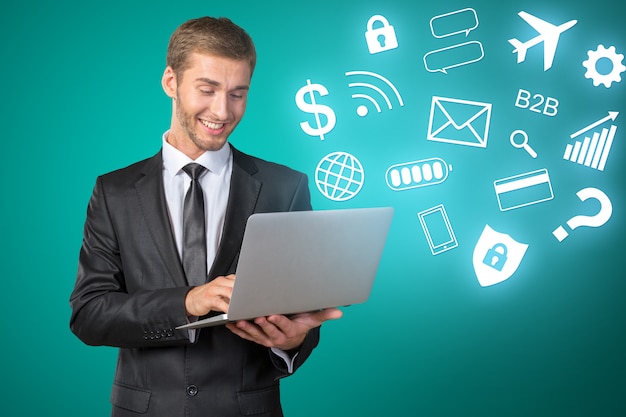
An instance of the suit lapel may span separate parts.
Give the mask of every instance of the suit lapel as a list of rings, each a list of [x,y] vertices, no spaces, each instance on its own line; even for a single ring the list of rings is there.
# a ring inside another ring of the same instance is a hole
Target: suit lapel
[[[261,181],[254,177],[258,169],[252,158],[240,152],[231,146],[233,153],[233,169],[228,203],[223,233],[216,257],[209,274],[209,279],[229,273],[234,273],[234,267],[239,254],[248,217],[254,213],[261,186]]]
[[[222,237],[215,259],[209,274],[209,279],[229,273],[235,273],[234,269],[241,245],[248,217],[254,213],[261,186],[261,181],[254,177],[258,169],[252,158],[231,147],[233,152],[233,169],[226,215]],[[188,286],[172,233],[163,186],[163,166],[161,152],[159,153],[147,161],[142,176],[135,185],[140,207],[150,234],[176,286]]]
[[[171,228],[163,186],[163,165],[161,151],[158,154],[148,160],[145,166],[142,177],[137,181],[135,185],[140,207],[150,234],[176,286],[185,286],[189,285],[186,280],[174,239]]]

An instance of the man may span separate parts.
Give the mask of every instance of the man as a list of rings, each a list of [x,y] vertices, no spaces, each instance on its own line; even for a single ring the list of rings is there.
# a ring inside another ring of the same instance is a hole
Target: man
[[[331,309],[288,317],[278,315],[193,331],[174,329],[179,325],[206,315],[227,311],[246,220],[254,212],[311,210],[306,175],[244,154],[226,142],[243,116],[256,58],[254,46],[246,32],[227,19],[205,17],[183,23],[170,38],[162,87],[172,101],[171,129],[163,135],[163,149],[153,157],[98,178],[88,208],[76,282],[71,298],[71,330],[86,344],[120,347],[112,395],[112,416],[282,416],[278,380],[292,373],[305,361],[319,341],[319,326],[326,320],[341,318],[341,310]],[[198,232],[199,228],[186,229],[187,193],[201,193],[206,231],[190,250],[187,236]],[[196,255],[188,268],[185,254],[207,252],[200,260]]]

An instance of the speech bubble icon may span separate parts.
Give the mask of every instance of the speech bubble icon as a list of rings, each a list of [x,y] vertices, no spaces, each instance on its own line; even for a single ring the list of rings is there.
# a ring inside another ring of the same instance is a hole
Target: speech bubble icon
[[[582,226],[595,227],[599,227],[605,224],[610,218],[612,214],[612,203],[606,194],[602,191],[592,187],[580,190],[576,194],[581,201],[585,201],[591,198],[598,200],[600,204],[600,211],[596,214],[591,216],[583,215],[578,215],[569,219],[566,223],[572,230]],[[559,242],[562,242],[569,234],[562,225],[560,226],[552,232]]]
[[[467,8],[432,17],[430,21],[431,34],[436,38],[444,38],[465,32],[466,38],[471,31],[477,28],[479,24],[477,15],[475,10],[471,8]]]
[[[424,55],[423,59],[426,70],[430,72],[441,72],[446,74],[449,69],[477,62],[481,60],[484,56],[484,52],[482,44],[476,40],[467,42],[440,49],[431,51]]]

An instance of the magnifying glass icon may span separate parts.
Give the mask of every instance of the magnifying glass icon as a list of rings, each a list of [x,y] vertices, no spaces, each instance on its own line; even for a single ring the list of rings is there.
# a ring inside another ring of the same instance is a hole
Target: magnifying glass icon
[[[512,146],[519,149],[523,149],[527,151],[529,155],[533,158],[537,158],[537,154],[532,147],[528,144],[528,136],[526,132],[522,130],[516,130],[512,132],[510,138],[510,142]],[[518,134],[523,137],[521,143],[518,143],[515,139]]]

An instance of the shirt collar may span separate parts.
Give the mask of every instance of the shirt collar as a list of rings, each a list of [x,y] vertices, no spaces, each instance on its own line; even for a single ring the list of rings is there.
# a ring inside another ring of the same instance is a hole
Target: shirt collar
[[[182,152],[167,142],[167,137],[170,131],[166,131],[162,137],[162,153],[164,169],[169,175],[174,176],[181,172],[182,168],[190,162],[194,162],[201,165],[211,172],[217,175],[222,175],[227,164],[232,155],[232,152],[229,145],[227,144],[217,151],[207,151],[195,160],[190,158]]]

